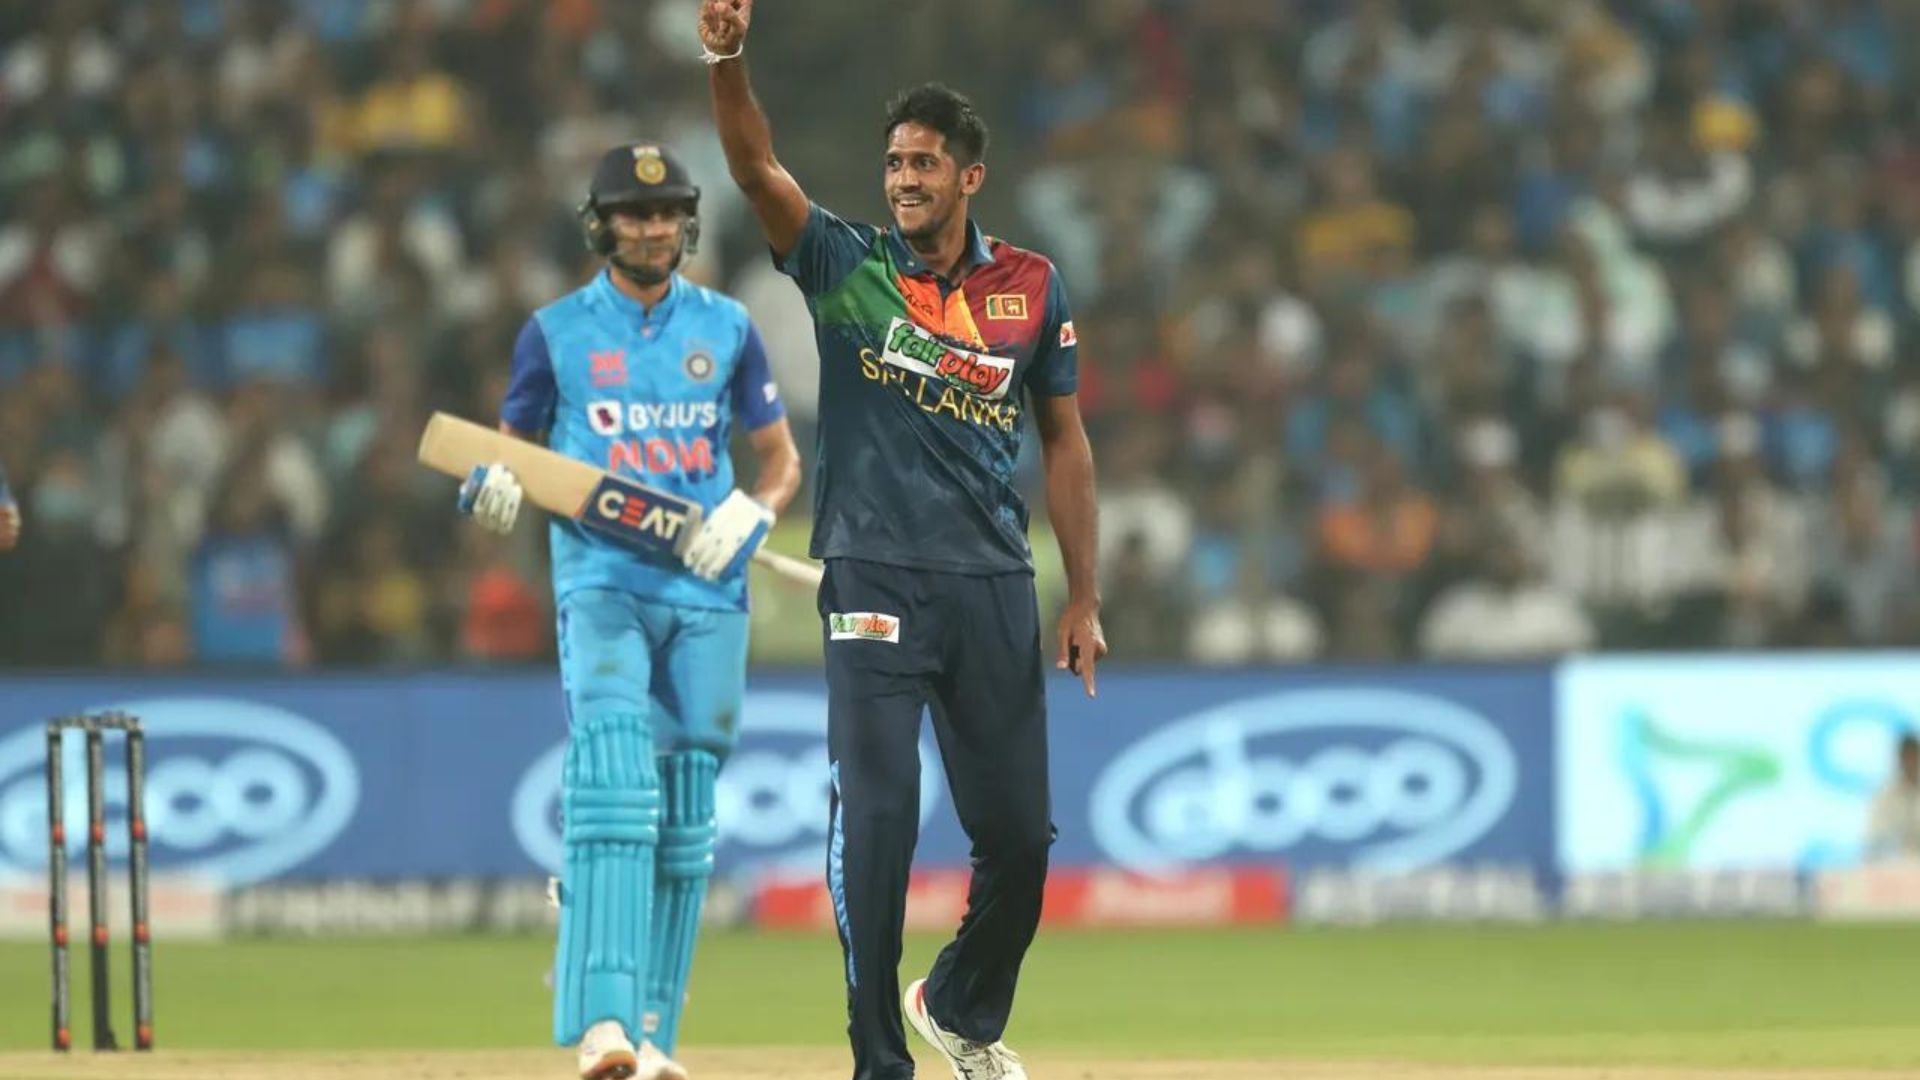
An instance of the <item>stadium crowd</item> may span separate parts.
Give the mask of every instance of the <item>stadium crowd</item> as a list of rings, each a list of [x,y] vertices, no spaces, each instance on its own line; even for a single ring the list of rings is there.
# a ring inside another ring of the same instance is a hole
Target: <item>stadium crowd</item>
[[[754,61],[785,161],[816,198],[853,217],[876,218],[880,104],[892,89],[934,75],[972,94],[994,130],[982,224],[1056,259],[1073,294],[1086,409],[1101,469],[1105,619],[1117,662],[1510,657],[1589,649],[1890,645],[1920,642],[1920,361],[1920,63],[1920,6],[1877,0],[974,0],[951,4],[769,5],[758,14]],[[63,0],[0,7],[0,454],[24,521],[18,550],[0,559],[0,663],[26,665],[336,664],[531,659],[552,648],[540,529],[499,541],[455,521],[450,483],[415,466],[412,448],[429,409],[495,416],[513,337],[527,313],[592,272],[570,211],[598,151],[644,134],[680,148],[705,190],[706,244],[689,273],[743,297],[763,327],[805,451],[815,405],[811,335],[797,292],[772,269],[718,156],[688,0]]]

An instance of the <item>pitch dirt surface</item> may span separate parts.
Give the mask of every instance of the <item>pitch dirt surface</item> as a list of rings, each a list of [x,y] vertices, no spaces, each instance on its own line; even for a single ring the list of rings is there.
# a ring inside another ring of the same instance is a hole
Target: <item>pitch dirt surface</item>
[[[274,1080],[570,1080],[574,1076],[572,1055],[558,1051],[397,1051],[382,1053],[159,1052],[151,1055],[105,1054],[0,1053],[0,1076],[21,1080],[73,1080],[87,1077],[118,1080],[234,1080],[270,1077]],[[1026,1061],[1037,1080],[1703,1080],[1887,1080],[1893,1073],[1875,1070],[1801,1070],[1628,1066],[1524,1066],[1440,1065],[1394,1061],[1226,1060],[1191,1061],[1102,1059],[1059,1054],[1031,1054]],[[690,1054],[686,1061],[694,1080],[846,1080],[845,1053],[807,1047],[712,1051]],[[941,1080],[947,1073],[938,1063],[922,1057],[918,1074],[927,1080]]]

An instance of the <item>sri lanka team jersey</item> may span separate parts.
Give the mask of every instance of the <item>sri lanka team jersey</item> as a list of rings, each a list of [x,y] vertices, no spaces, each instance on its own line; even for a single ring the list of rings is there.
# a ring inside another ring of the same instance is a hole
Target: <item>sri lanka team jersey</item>
[[[710,510],[735,486],[728,448],[733,422],[752,432],[786,415],[769,372],[762,340],[739,302],[675,276],[665,297],[649,311],[619,291],[603,271],[590,283],[536,312],[520,333],[501,419],[528,436],[545,432],[550,448],[645,484],[692,498]],[[556,516],[551,521],[551,550],[556,598],[584,586],[617,588],[667,605],[741,611],[746,607],[745,574],[711,584],[696,578],[677,562],[654,561]]]
[[[1030,396],[1064,396],[1076,391],[1076,340],[1059,276],[1046,258],[984,235],[968,222],[969,273],[959,288],[950,288],[891,230],[850,223],[814,204],[802,235],[779,267],[797,280],[814,316],[822,364],[811,553],[816,558],[848,557],[899,566],[974,574],[1031,571],[1027,506],[1012,482],[1022,438],[1022,405]]]

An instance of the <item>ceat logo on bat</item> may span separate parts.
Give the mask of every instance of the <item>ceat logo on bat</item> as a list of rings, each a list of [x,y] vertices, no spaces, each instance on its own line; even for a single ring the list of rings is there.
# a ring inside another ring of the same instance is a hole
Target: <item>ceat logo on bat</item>
[[[870,640],[898,644],[901,620],[896,616],[882,613],[864,612],[848,612],[844,613],[833,613],[828,616],[831,640]]]
[[[906,319],[894,318],[881,359],[889,365],[938,379],[983,398],[998,400],[1006,397],[1015,365],[1014,360],[974,352],[945,344]]]
[[[581,524],[629,546],[672,553],[688,519],[687,509],[656,493],[611,476],[602,479],[589,496],[585,512],[580,517]]]

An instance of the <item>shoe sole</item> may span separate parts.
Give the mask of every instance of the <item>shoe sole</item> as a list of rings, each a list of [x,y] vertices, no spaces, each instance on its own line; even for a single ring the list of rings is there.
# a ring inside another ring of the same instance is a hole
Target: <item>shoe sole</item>
[[[923,1040],[936,1049],[947,1064],[954,1080],[966,1080],[957,1062],[938,1037],[931,1029],[932,1021],[925,1007],[924,999],[925,979],[920,979],[909,985],[903,999],[903,1012],[910,1026]]]
[[[605,1056],[595,1068],[581,1074],[582,1080],[629,1080],[636,1075],[637,1067],[637,1060],[634,1055],[622,1052],[613,1052]]]

